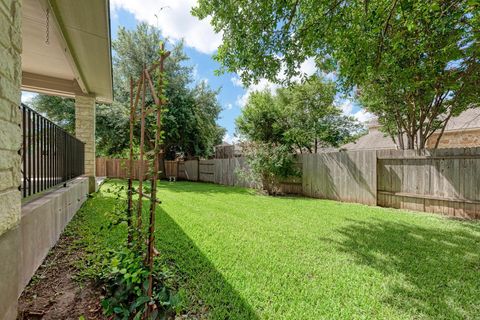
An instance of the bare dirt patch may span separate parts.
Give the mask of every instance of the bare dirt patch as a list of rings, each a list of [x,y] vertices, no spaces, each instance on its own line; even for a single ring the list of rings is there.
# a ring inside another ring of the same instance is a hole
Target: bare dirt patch
[[[75,277],[79,270],[74,266],[81,261],[82,249],[73,247],[74,236],[63,234],[56,245],[51,251],[22,294],[19,300],[18,315],[18,319],[83,319],[107,319],[103,316],[100,302],[102,293],[100,288],[90,281],[76,281]]]

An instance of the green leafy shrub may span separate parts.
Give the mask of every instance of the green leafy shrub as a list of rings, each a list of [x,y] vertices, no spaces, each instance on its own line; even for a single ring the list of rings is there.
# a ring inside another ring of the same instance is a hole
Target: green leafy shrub
[[[280,193],[280,184],[282,180],[290,177],[299,175],[299,171],[295,166],[295,156],[291,151],[289,147],[284,145],[276,145],[265,143],[251,143],[244,146],[244,151],[249,167],[249,175],[253,180],[261,185],[263,189],[270,195],[275,195]]]
[[[148,286],[148,267],[144,264],[142,256],[130,249],[126,248],[113,254],[107,259],[105,259],[102,270],[99,277],[105,290],[105,298],[102,302],[104,313],[108,316],[114,316],[115,319],[142,319],[148,305],[152,306],[152,312],[149,319],[164,319],[182,310],[185,300],[183,291],[176,292],[166,285],[169,281],[172,275],[166,270],[161,270],[156,262],[157,267],[154,273],[154,281],[152,298],[150,299],[146,294]]]

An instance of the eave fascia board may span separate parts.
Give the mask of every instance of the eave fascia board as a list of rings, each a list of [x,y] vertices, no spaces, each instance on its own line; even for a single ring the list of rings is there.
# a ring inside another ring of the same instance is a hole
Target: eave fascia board
[[[73,98],[78,95],[86,95],[81,89],[76,80],[71,80],[63,79],[42,75],[26,72],[22,72],[22,81],[21,86],[22,90],[34,92],[43,94],[66,97]]]

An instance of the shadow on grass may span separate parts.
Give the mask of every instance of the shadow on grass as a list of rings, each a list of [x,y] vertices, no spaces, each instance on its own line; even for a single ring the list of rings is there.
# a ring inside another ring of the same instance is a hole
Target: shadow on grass
[[[480,306],[478,299],[480,292],[480,235],[480,223],[467,223],[461,228],[454,230],[446,230],[435,228],[424,228],[411,224],[391,222],[379,220],[371,220],[362,222],[354,221],[349,226],[338,230],[346,239],[338,243],[341,249],[354,256],[357,262],[376,269],[387,276],[393,274],[401,274],[402,280],[391,285],[389,289],[390,293],[385,302],[398,309],[416,315],[420,318],[427,317],[433,319],[475,319],[480,315]]]
[[[162,259],[176,270],[176,274],[180,276],[179,282],[187,291],[192,299],[192,306],[195,310],[186,310],[190,313],[201,318],[207,315],[209,319],[259,319],[253,309],[227,281],[176,222],[158,205],[156,211],[156,243]],[[96,245],[103,250],[118,248],[125,241],[126,229],[117,227],[107,232],[101,229],[108,223],[108,219],[105,215],[106,212],[113,212],[118,201],[112,192],[108,190],[109,186],[105,184],[103,193],[94,196],[86,205],[84,209],[88,211],[89,218],[84,214],[77,224],[83,229],[82,236],[89,238],[84,241]],[[149,201],[143,200],[144,223],[148,222]],[[123,180],[111,181],[110,189],[114,190],[113,184],[120,185],[127,185]]]
[[[216,269],[214,265],[206,258],[191,239],[184,232],[180,226],[162,209],[158,207],[157,212],[157,243],[162,257],[166,259],[167,263],[174,266],[182,277],[182,281],[191,295],[193,294],[194,304],[200,304],[199,309],[204,311],[196,310],[202,313],[206,311],[209,319],[258,319],[258,317],[250,306]]]

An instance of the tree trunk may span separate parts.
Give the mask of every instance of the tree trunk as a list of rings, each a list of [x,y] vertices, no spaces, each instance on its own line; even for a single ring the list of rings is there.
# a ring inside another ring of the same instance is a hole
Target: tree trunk
[[[415,136],[412,134],[407,134],[407,149],[412,150],[415,148]]]

